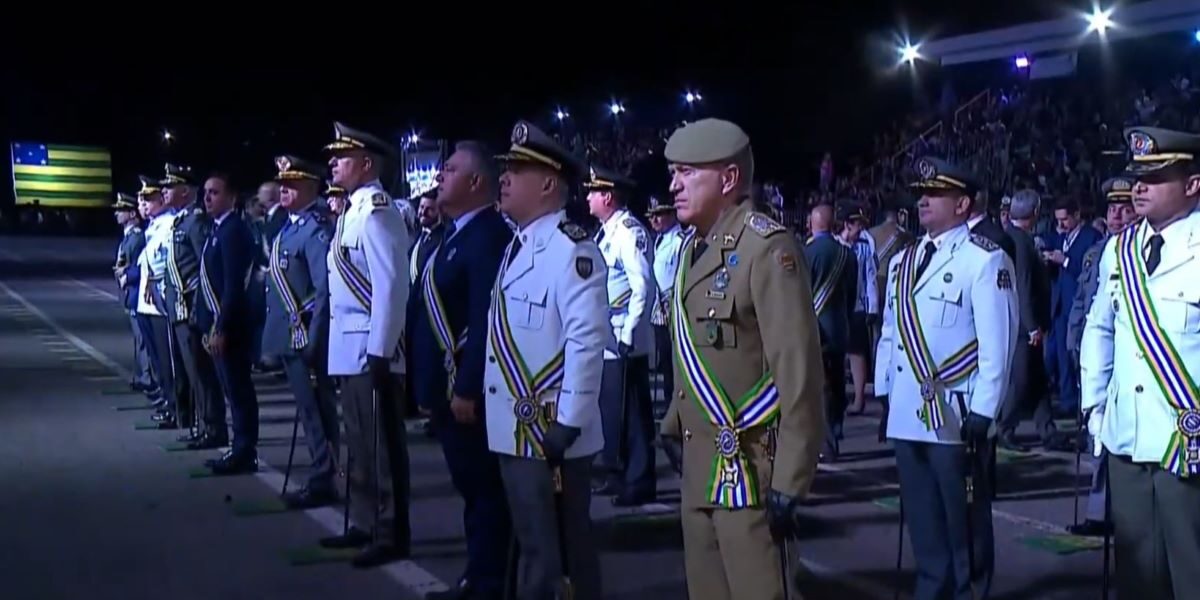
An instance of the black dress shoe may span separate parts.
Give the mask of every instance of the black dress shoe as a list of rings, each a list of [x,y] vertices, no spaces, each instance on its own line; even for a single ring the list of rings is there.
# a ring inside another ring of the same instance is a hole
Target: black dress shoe
[[[190,443],[199,441],[204,438],[199,433],[194,430],[190,430],[188,434],[181,435],[177,437],[177,441],[186,443]]]
[[[285,504],[291,510],[305,510],[334,504],[338,501],[335,493],[330,490],[312,489],[306,487],[296,491],[287,493],[283,495],[282,499]]]
[[[174,430],[179,428],[174,418],[168,418],[167,420],[163,420],[156,423],[158,430]]]
[[[258,470],[258,465],[256,456],[251,452],[241,452],[243,453],[230,454],[209,467],[215,475],[233,475],[253,473]]]
[[[210,468],[219,463],[227,460],[233,454],[232,450],[228,450],[219,457],[205,460],[204,466]]]
[[[218,449],[228,445],[228,440],[207,436],[203,436],[187,444],[188,450],[197,450]]]
[[[386,543],[373,544],[369,545],[361,552],[351,560],[351,565],[355,568],[361,569],[372,568],[399,560],[407,559],[410,553],[403,549],[394,545]]]
[[[1096,537],[1100,537],[1111,534],[1113,530],[1112,525],[1106,522],[1088,519],[1081,524],[1068,526],[1066,529],[1069,534],[1077,536]]]
[[[317,542],[321,547],[329,549],[342,549],[363,547],[370,543],[372,539],[371,535],[366,532],[356,528],[351,527],[347,533],[343,535],[322,538]]]
[[[173,414],[169,411],[158,411],[153,414],[151,418],[154,422],[161,422],[169,419],[173,421]]]

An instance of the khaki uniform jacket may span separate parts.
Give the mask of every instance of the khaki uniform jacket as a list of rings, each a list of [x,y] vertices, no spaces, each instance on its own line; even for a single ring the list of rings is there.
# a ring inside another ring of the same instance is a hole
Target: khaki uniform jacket
[[[691,265],[680,263],[679,268],[685,272],[683,285],[674,291],[682,296],[697,350],[729,397],[736,401],[769,370],[773,375],[779,394],[780,416],[775,423],[749,429],[740,435],[740,446],[758,474],[759,496],[765,500],[768,487],[790,495],[803,496],[811,486],[824,433],[824,420],[822,400],[823,370],[808,267],[792,236],[783,227],[744,202],[723,214],[709,233],[707,250]],[[675,351],[677,382],[663,427],[663,434],[683,438],[683,508],[710,507],[708,493],[718,431],[691,392]]]

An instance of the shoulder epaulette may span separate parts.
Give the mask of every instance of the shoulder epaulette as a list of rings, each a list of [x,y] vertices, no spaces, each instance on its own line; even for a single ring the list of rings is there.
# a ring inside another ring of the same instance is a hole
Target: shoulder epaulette
[[[631,217],[626,217],[621,223],[626,227],[632,229],[640,229],[640,224],[635,218]]]
[[[971,233],[970,238],[971,242],[989,252],[993,252],[999,250],[1000,246],[991,240],[979,234]]]
[[[382,207],[391,205],[391,201],[389,197],[383,193],[374,193],[371,198],[371,203],[373,207]]]
[[[745,217],[744,222],[747,227],[764,238],[786,230],[786,228],[768,216],[764,214],[756,212],[748,212]]]
[[[575,223],[570,221],[563,221],[558,226],[560,230],[571,240],[578,243],[589,238],[589,236],[586,231],[582,227]]]

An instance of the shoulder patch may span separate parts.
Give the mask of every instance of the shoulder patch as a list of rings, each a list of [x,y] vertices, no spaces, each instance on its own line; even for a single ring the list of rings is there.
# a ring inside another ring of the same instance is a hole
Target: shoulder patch
[[[744,219],[745,225],[764,238],[786,230],[786,228],[766,215],[758,212],[748,212]]]
[[[997,287],[1001,290],[1012,290],[1012,283],[1011,276],[1007,268],[1002,268],[998,271],[997,278]]]
[[[576,257],[575,264],[576,271],[581,279],[588,279],[594,271],[594,265],[592,259],[589,257],[581,257]]]
[[[993,252],[1000,249],[999,245],[987,238],[981,235],[972,233],[970,236],[970,241],[974,244],[989,252]]]
[[[632,229],[640,229],[640,224],[635,218],[631,217],[626,217],[621,223],[626,227]]]
[[[371,198],[372,206],[376,207],[380,207],[387,206],[391,204],[391,200],[386,194],[380,193],[375,193]]]
[[[589,237],[586,231],[576,223],[568,221],[564,221],[559,224],[559,229],[570,239],[575,242],[579,242],[588,239]]]

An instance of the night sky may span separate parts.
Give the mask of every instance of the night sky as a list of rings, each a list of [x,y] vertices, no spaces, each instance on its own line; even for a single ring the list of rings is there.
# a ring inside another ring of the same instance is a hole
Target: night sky
[[[414,128],[427,138],[481,138],[501,147],[518,116],[551,126],[553,109],[562,104],[581,127],[606,122],[605,104],[613,97],[624,102],[632,125],[676,121],[689,116],[681,95],[687,86],[704,93],[702,114],[728,117],[742,124],[751,134],[764,173],[793,178],[796,171],[811,171],[822,150],[834,150],[842,160],[868,144],[874,131],[906,113],[916,96],[908,73],[893,71],[896,35],[903,26],[915,39],[958,34],[1060,16],[1089,7],[1089,2],[946,0],[899,2],[856,0],[738,12],[744,3],[730,3],[728,9],[656,7],[646,1],[630,12],[588,4],[578,21],[525,19],[411,15],[406,5],[396,4],[405,19],[393,27],[382,25],[375,8],[320,4],[321,13],[296,22],[242,23],[237,15],[206,15],[191,24],[122,23],[120,31],[57,36],[57,48],[66,50],[68,65],[38,51],[5,66],[6,140],[108,145],[113,152],[117,189],[134,190],[137,172],[157,172],[167,159],[235,171],[249,184],[271,173],[271,156],[284,151],[317,157],[336,119],[389,135]],[[334,36],[335,22],[351,13],[362,22]],[[117,35],[142,46],[136,50],[114,50],[111,42]],[[164,127],[179,138],[169,147],[161,142]],[[37,32],[29,32],[16,45],[37,44]],[[11,191],[6,184],[0,203],[9,204]]]

